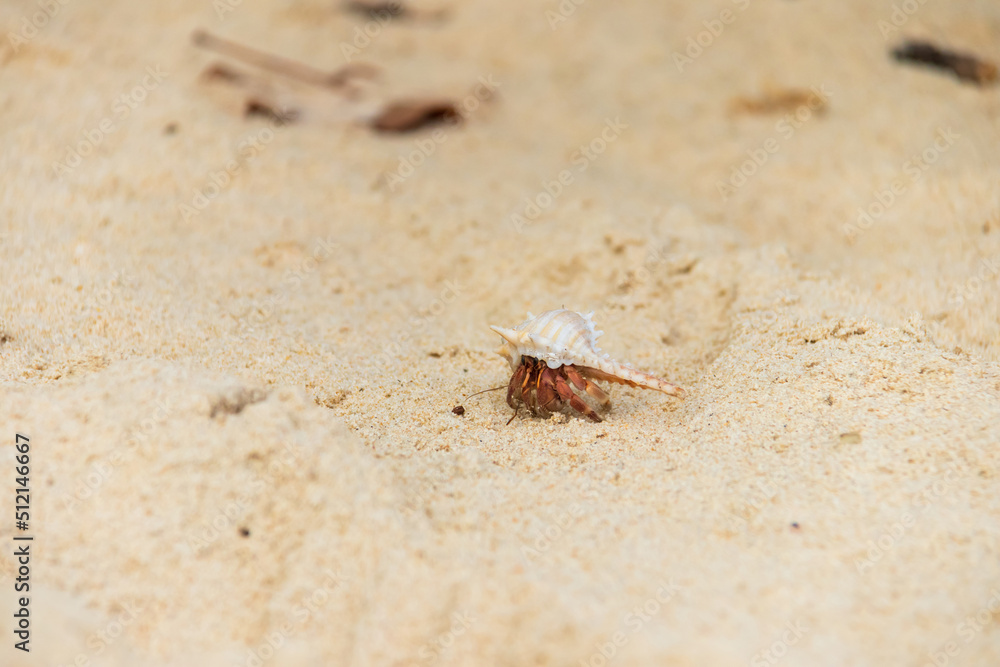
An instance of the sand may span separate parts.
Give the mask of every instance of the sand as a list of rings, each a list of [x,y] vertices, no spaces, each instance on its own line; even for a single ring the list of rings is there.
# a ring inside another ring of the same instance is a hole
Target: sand
[[[61,3],[12,2],[3,8],[0,214],[0,481],[0,601],[3,665],[994,665],[1000,661],[1000,90],[894,62],[888,51],[905,37],[926,38],[1000,61],[1000,13],[994,3],[841,3],[791,2],[459,3],[416,6],[449,13],[378,21],[325,2]],[[513,419],[500,391],[462,400],[511,377],[489,325],[513,326],[532,313],[562,307],[594,313],[606,352],[686,387],[687,399],[615,386],[612,410],[600,425],[569,415]],[[334,71],[349,59],[382,68],[350,98],[243,67],[191,46],[195,28]],[[364,122],[390,100],[421,96],[453,99],[465,122],[396,136],[374,132]],[[242,115],[248,92],[199,75],[219,60],[261,77],[256,92],[301,111],[294,124]],[[30,534],[30,655],[14,649],[15,535]],[[13,524],[16,433],[30,436],[30,529],[22,534]]]

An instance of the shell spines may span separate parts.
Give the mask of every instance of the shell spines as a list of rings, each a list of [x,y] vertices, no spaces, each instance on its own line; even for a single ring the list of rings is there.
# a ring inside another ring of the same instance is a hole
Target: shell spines
[[[489,327],[503,338],[503,342],[498,352],[507,359],[515,369],[523,355],[544,361],[551,368],[567,365],[595,369],[607,375],[613,382],[615,377],[626,383],[656,390],[677,396],[684,392],[681,388],[658,377],[613,360],[596,345],[596,339],[604,333],[597,330],[592,318],[593,312],[582,314],[564,309],[545,311],[534,318],[529,311],[529,319],[511,329],[495,326]]]

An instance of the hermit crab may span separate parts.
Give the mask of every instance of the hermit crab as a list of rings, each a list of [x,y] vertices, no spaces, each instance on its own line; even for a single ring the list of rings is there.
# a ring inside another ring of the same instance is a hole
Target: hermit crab
[[[515,411],[512,421],[523,403],[533,416],[546,416],[567,406],[597,423],[603,420],[577,392],[583,392],[603,408],[610,408],[610,397],[593,381],[603,381],[653,389],[678,397],[683,395],[684,389],[662,379],[615,361],[597,347],[595,340],[604,333],[596,330],[592,318],[593,312],[584,315],[570,310],[560,309],[544,312],[536,317],[529,312],[529,319],[513,328],[489,327],[503,338],[497,353],[506,358],[514,372],[508,385],[507,402]]]

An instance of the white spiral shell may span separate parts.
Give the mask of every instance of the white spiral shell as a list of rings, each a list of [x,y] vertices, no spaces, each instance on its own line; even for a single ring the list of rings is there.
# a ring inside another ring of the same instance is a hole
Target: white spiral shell
[[[662,379],[612,359],[597,346],[596,341],[604,332],[596,330],[592,317],[593,312],[582,314],[566,309],[546,311],[536,317],[529,312],[529,319],[513,328],[494,326],[489,327],[501,336],[503,342],[496,352],[508,359],[512,369],[516,369],[524,355],[544,362],[552,369],[567,365],[595,369],[610,377],[606,379],[658,390],[676,396],[684,392],[681,388]]]

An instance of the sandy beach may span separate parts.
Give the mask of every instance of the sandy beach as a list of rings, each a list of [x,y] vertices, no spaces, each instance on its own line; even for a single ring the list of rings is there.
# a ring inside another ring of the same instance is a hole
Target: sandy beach
[[[420,3],[369,8],[308,0],[145,3],[21,0],[0,6],[0,208],[0,665],[173,665],[848,666],[1000,665],[1000,86],[892,56],[906,40],[923,40],[992,63],[1000,62],[1000,6],[993,3],[759,1]],[[534,313],[562,307],[593,315],[606,353],[686,388],[686,397],[611,385],[612,408],[598,424],[571,413],[513,418],[502,391],[512,374],[490,325],[513,327]],[[298,79],[205,46],[220,39],[282,58]]]

